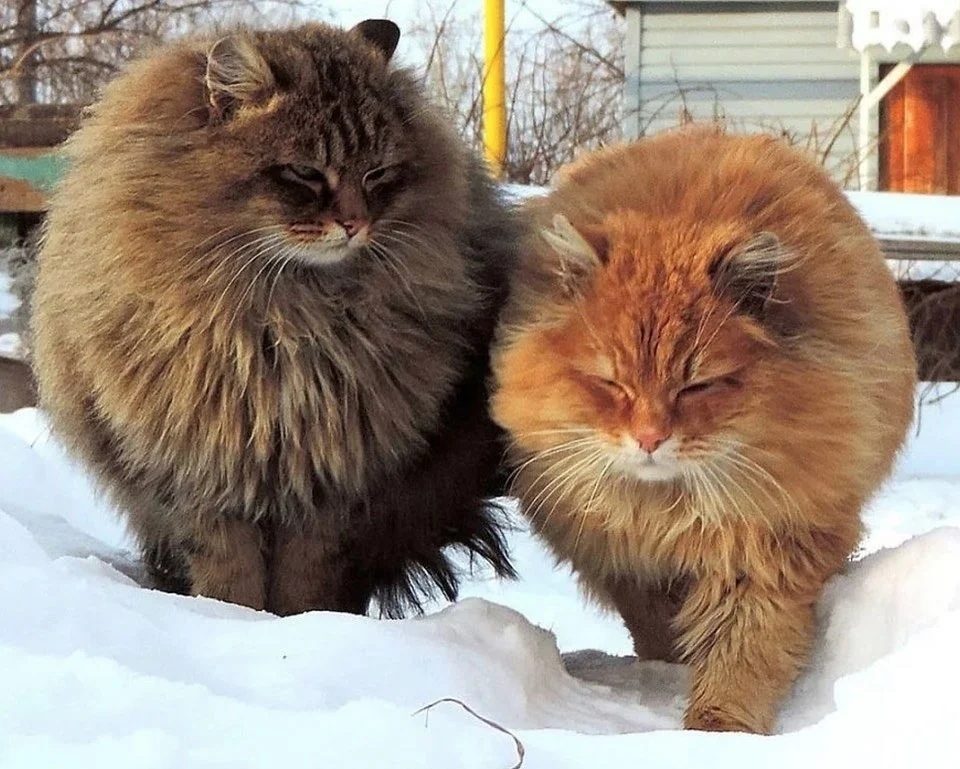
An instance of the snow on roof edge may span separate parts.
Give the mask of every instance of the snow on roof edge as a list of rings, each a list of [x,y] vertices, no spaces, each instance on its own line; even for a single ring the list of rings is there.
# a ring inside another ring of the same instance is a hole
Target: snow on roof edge
[[[956,244],[960,247],[960,196],[933,195],[889,192],[873,192],[845,191],[846,195],[876,237],[908,241]],[[503,187],[508,198],[518,203],[525,199],[547,194],[549,188],[506,183]]]
[[[898,45],[905,45],[916,52],[932,47],[939,47],[946,51],[960,46],[960,0],[915,0],[907,4],[900,0],[846,0],[840,5],[839,18],[839,42],[841,46],[851,47],[860,52],[880,46],[889,52]]]

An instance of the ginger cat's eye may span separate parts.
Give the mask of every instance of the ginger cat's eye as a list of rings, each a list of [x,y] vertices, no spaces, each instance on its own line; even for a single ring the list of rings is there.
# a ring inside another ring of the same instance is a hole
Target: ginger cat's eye
[[[728,388],[734,388],[739,387],[740,382],[736,377],[728,375],[691,383],[681,389],[678,394],[679,397],[701,394],[721,387]]]
[[[717,379],[713,379],[711,380],[705,380],[687,385],[679,391],[679,396],[686,396],[700,394],[710,390],[720,383],[721,380]]]
[[[588,376],[591,381],[603,389],[617,396],[625,395],[626,391],[622,384],[615,380],[596,375],[590,374]]]

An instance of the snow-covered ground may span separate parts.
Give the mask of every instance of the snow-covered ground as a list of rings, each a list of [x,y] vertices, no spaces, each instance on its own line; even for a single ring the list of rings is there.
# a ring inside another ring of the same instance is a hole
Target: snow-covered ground
[[[0,263],[0,318],[8,317],[19,305],[19,301],[11,292],[11,280],[8,273],[3,269],[3,265]]]
[[[583,604],[568,572],[555,569],[538,544],[521,530],[512,539],[522,581],[504,585],[481,575],[466,585],[463,600],[420,619],[391,621],[318,613],[282,619],[205,599],[172,596],[142,588],[122,528],[50,438],[36,410],[0,416],[0,765],[3,769],[244,767],[506,769],[519,763],[515,739],[449,701],[416,713],[437,700],[453,697],[512,733],[526,749],[522,765],[528,769],[614,767],[948,767],[960,766],[960,659],[960,395],[925,408],[922,423],[893,480],[871,507],[863,558],[831,583],[820,607],[821,633],[811,663],[784,708],[777,737],[679,732],[687,678],[682,666],[631,661],[629,638],[617,620]]]
[[[2,252],[0,250],[0,356],[19,358],[23,357],[23,349],[20,335],[7,329],[9,316],[20,306],[20,301],[12,292],[12,281],[5,267]]]

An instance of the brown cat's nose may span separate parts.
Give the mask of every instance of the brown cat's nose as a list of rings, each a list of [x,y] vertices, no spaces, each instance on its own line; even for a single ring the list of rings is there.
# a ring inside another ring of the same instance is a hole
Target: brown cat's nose
[[[647,427],[637,430],[634,434],[635,439],[643,450],[651,454],[654,452],[670,437],[671,433],[668,428],[662,427]]]
[[[358,233],[367,223],[367,221],[362,219],[347,219],[338,221],[338,222],[344,229],[348,237],[352,237]]]

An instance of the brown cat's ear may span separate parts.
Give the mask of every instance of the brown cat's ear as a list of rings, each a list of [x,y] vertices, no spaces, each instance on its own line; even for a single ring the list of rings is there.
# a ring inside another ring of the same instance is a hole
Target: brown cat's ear
[[[762,232],[747,241],[737,245],[718,256],[711,266],[709,272],[715,290],[735,303],[740,313],[750,316],[777,333],[784,332],[773,311],[776,301],[775,296],[779,278],[787,266],[789,259],[788,253],[777,236],[770,232]]]
[[[220,38],[207,52],[204,82],[212,120],[217,122],[229,119],[240,105],[247,103],[262,103],[276,90],[275,77],[269,65],[250,38],[242,34]]]
[[[552,227],[541,230],[541,235],[559,257],[558,274],[566,292],[575,293],[585,279],[602,264],[602,254],[606,247],[602,233],[592,230],[582,232],[573,226],[567,217],[557,213],[553,218]]]
[[[389,62],[397,46],[401,34],[397,25],[391,21],[384,19],[369,19],[359,23],[352,28],[351,32],[358,34],[365,40],[379,50],[383,56],[385,61]]]

